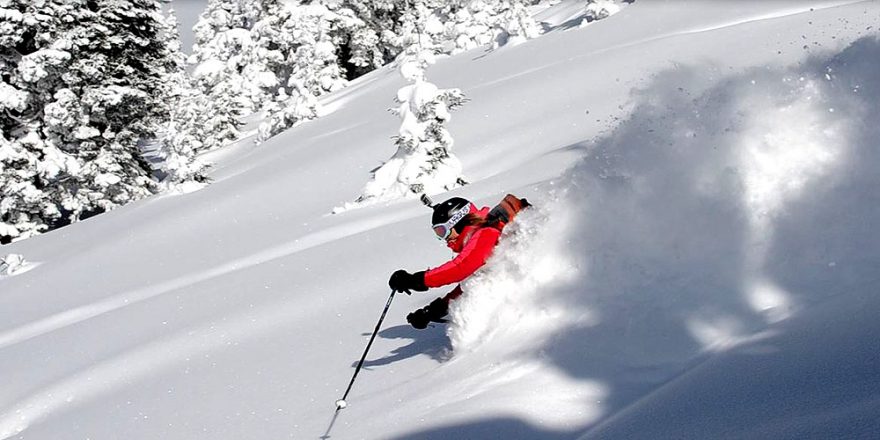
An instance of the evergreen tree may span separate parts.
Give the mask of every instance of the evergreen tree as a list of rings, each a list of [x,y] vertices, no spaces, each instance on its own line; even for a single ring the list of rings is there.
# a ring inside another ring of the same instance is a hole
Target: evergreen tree
[[[335,13],[320,3],[309,5],[302,5],[289,12],[281,26],[283,35],[289,36],[289,40],[284,42],[287,52],[283,58],[283,65],[288,67],[286,84],[276,94],[273,102],[265,107],[266,121],[260,126],[258,141],[263,141],[299,122],[317,117],[319,110],[318,97],[341,88],[345,85],[344,73],[339,61],[336,36],[347,20],[345,16]]]
[[[195,66],[193,75],[199,88],[210,100],[223,101],[224,107],[223,115],[216,115],[222,120],[237,120],[240,116],[256,111],[253,98],[257,94],[252,91],[257,85],[248,83],[242,75],[248,63],[248,55],[253,47],[250,30],[259,18],[250,8],[243,7],[246,2],[242,0],[209,0],[206,9],[201,15],[193,29],[195,38],[193,52],[187,61]]]
[[[356,19],[348,22],[348,27],[344,30],[345,36],[343,44],[343,52],[348,55],[342,61],[351,79],[376,69],[394,60],[402,51],[403,47],[399,33],[402,22],[402,18],[409,8],[409,0],[343,0],[335,5],[335,9],[344,15],[349,15]]]
[[[430,82],[418,80],[398,91],[400,105],[395,111],[402,121],[395,143],[398,152],[373,172],[373,178],[365,187],[363,194],[356,200],[356,204],[361,204],[414,196],[422,193],[435,194],[453,189],[467,183],[463,176],[461,163],[451,152],[453,140],[445,125],[449,120],[451,111],[463,104],[465,96],[457,89],[440,89]]]
[[[291,20],[291,10],[279,0],[210,0],[194,29],[196,41],[189,62],[195,65],[194,75],[204,94],[232,105],[229,111],[230,115],[240,116],[258,111],[273,100],[289,79],[292,68],[287,61],[287,53],[297,50],[296,38],[288,33],[285,27]]]
[[[483,1],[464,0],[452,3],[446,12],[448,16],[447,23],[447,39],[453,44],[448,53],[456,53],[495,43],[497,32],[494,24],[497,20],[495,9]]]
[[[376,0],[304,1],[285,8],[276,0],[247,1],[248,7],[242,4],[245,0],[211,0],[196,29],[197,40],[191,62],[196,63],[196,79],[209,99],[226,101],[225,112],[232,117],[261,110],[267,115],[259,130],[258,141],[263,141],[300,121],[315,118],[320,111],[317,98],[343,86],[345,81],[393,61],[413,41],[438,53],[453,53],[483,44],[514,42],[537,35],[537,25],[528,15],[526,8],[527,0],[460,0],[451,2],[436,0]]]
[[[263,142],[299,122],[312,119],[318,116],[319,106],[317,97],[299,82],[294,82],[289,88],[293,93],[289,96],[283,92],[277,96],[277,104],[267,106],[267,119],[258,127],[258,142]]]
[[[5,19],[0,31],[0,73],[2,80],[4,112],[0,113],[3,138],[0,144],[0,186],[3,190],[0,202],[0,241],[22,238],[113,208],[150,193],[153,186],[149,166],[140,155],[137,141],[153,136],[168,110],[164,84],[174,63],[162,39],[162,19],[158,4],[149,0],[0,0],[0,14]]]
[[[163,176],[163,182],[166,186],[193,181],[203,182],[206,178],[205,173],[208,165],[198,159],[198,152],[221,146],[223,141],[234,139],[238,133],[235,129],[237,120],[216,122],[217,115],[224,116],[225,112],[219,112],[191,80],[186,71],[186,58],[181,49],[181,43],[175,11],[170,8],[165,31],[165,43],[172,53],[173,71],[167,84],[169,101],[175,104],[170,110],[169,118],[163,128],[155,154],[161,162],[160,167]]]
[[[288,52],[285,63],[291,67],[288,85],[299,84],[314,96],[320,96],[346,86],[345,73],[338,54],[342,31],[354,21],[348,16],[336,13],[319,3],[298,7],[283,26],[283,31],[293,36],[292,51]]]
[[[497,12],[499,20],[496,26],[498,31],[495,37],[495,46],[519,44],[529,39],[534,38],[540,35],[541,30],[538,24],[531,16],[527,8],[530,2],[526,0],[508,0],[496,2]]]
[[[508,44],[517,44],[540,35],[540,26],[531,16],[527,8],[532,2],[528,0],[460,0],[448,4],[437,11],[445,25],[444,39],[451,43],[452,48],[448,48],[443,52],[453,54],[491,44],[496,47]]]
[[[587,4],[585,7],[585,13],[582,25],[588,24],[592,22],[606,18],[620,11],[621,7],[612,0],[588,0]]]
[[[194,158],[198,153],[214,149],[239,138],[240,118],[253,104],[245,98],[242,86],[245,82],[238,69],[240,55],[222,43],[232,40],[242,31],[229,26],[246,20],[233,18],[233,12],[240,11],[235,2],[225,1],[210,1],[194,27],[196,39],[192,54],[185,62],[196,65],[192,76],[187,73],[184,65],[177,64],[171,81],[175,105],[171,113],[162,146],[162,153],[170,182],[177,183],[192,179],[201,180],[204,166]]]
[[[540,35],[540,28],[526,8],[535,1],[527,0],[343,0],[334,7],[342,14],[351,14],[357,19],[348,22],[340,52],[349,55],[342,60],[350,79],[380,67],[396,59],[407,48],[407,41],[413,41],[411,33],[417,30],[423,34],[418,39],[430,39],[438,53],[451,54],[490,44],[496,47],[506,44],[515,44]]]
[[[450,190],[467,183],[463,176],[461,163],[451,152],[453,140],[446,127],[452,111],[465,103],[465,97],[459,89],[440,89],[425,79],[425,68],[433,62],[436,48],[421,31],[409,34],[407,48],[399,60],[399,72],[411,83],[397,91],[397,101],[401,105],[392,111],[400,117],[402,122],[395,141],[397,151],[391,158],[373,172],[373,178],[366,184],[363,194],[354,202],[334,211],[338,212],[360,205],[413,196],[424,193],[433,194]],[[421,14],[427,10],[416,10],[414,14]],[[418,19],[412,23],[420,23]]]

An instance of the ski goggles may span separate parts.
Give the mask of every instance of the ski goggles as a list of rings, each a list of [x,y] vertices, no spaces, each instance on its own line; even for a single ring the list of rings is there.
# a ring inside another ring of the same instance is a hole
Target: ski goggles
[[[455,225],[465,217],[470,211],[470,206],[466,205],[454,213],[445,223],[432,225],[434,232],[439,240],[445,240],[451,233]]]

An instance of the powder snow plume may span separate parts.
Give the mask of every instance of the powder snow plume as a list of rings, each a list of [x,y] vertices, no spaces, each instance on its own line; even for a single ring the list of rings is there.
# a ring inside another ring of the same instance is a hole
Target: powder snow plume
[[[572,316],[562,303],[547,297],[546,292],[571,281],[578,272],[578,267],[560,231],[568,228],[571,221],[565,211],[556,208],[560,201],[550,198],[522,212],[504,231],[498,247],[486,268],[464,283],[463,287],[468,293],[452,306],[453,324],[448,332],[455,352],[473,350],[498,337],[502,339],[498,347],[504,347],[511,337],[517,339],[522,347],[534,346],[560,326],[569,325],[588,316]],[[530,343],[524,343],[526,337]]]
[[[649,87],[632,92],[631,113],[609,132],[590,141],[586,158],[546,190],[547,197],[512,222],[488,265],[464,285],[466,295],[452,308],[453,324],[448,331],[455,357],[469,352],[492,353],[498,362],[536,356],[553,360],[575,374],[593,378],[604,376],[611,388],[635,389],[681,371],[700,356],[760,337],[765,328],[834,293],[820,286],[846,286],[850,281],[869,277],[873,234],[867,225],[879,217],[877,206],[857,202],[880,185],[876,172],[867,167],[876,160],[877,127],[859,121],[877,120],[880,79],[876,77],[879,42],[866,37],[839,54],[814,58],[800,67],[756,69],[718,79],[684,66],[657,75]],[[811,267],[809,284],[798,274]]]

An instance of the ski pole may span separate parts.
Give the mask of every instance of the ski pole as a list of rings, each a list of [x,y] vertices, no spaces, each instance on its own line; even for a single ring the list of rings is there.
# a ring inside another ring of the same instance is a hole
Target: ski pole
[[[336,401],[337,411],[346,407],[347,406],[346,399],[358,374],[362,367],[369,350],[389,309],[395,294],[395,290],[392,290],[377,324],[359,362],[348,386],[342,398]]]

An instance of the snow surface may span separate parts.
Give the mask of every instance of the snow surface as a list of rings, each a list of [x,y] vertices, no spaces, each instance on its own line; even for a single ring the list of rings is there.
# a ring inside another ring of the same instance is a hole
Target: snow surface
[[[550,32],[527,43],[495,50],[478,49],[438,61],[427,74],[438,87],[459,87],[470,100],[449,123],[464,172],[473,184],[452,192],[488,206],[508,192],[527,197],[537,206],[512,224],[491,263],[465,285],[468,294],[453,308],[453,324],[415,331],[403,317],[444,291],[397,296],[343,410],[334,412],[388,296],[387,277],[398,268],[417,270],[444,262],[449,252],[432,237],[427,210],[416,200],[381,204],[330,215],[332,208],[358,196],[372,169],[393,154],[398,119],[386,113],[403,81],[392,66],[375,72],[323,100],[327,114],[254,147],[248,140],[215,154],[214,183],[200,191],[145,200],[60,230],[6,246],[3,254],[21,254],[32,266],[0,282],[0,439],[483,438],[875,438],[880,437],[877,298],[880,136],[880,3],[873,1],[759,2],[638,2],[581,29],[570,0],[542,13]]]

